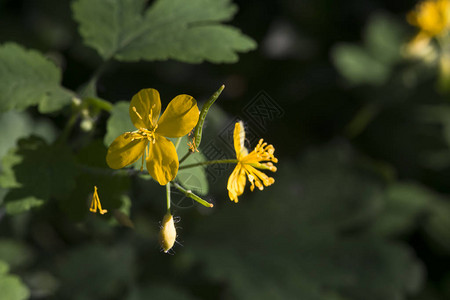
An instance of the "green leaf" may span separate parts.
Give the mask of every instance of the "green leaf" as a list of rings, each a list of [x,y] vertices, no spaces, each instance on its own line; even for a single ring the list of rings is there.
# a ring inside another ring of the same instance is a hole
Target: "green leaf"
[[[8,264],[5,262],[0,260],[0,287],[1,295],[2,299],[13,300],[22,300],[29,299],[30,295],[30,291],[18,276],[8,274],[9,268]]]
[[[12,275],[7,276],[0,276],[0,291],[2,291],[2,295],[3,299],[14,300],[22,300],[29,299],[30,293],[28,288],[27,288],[19,277]]]
[[[256,43],[250,38],[243,34],[236,28],[219,23],[231,19],[238,9],[228,0],[192,0],[188,2],[181,0],[156,0],[151,7],[144,11],[145,0],[79,0],[74,2],[72,6],[75,18],[79,23],[79,30],[86,44],[96,49],[105,60],[112,58],[124,61],[153,60],[162,60],[173,59],[191,63],[199,63],[205,60],[216,63],[226,62],[230,63],[238,60],[237,52],[246,52],[256,48]]]
[[[354,84],[358,84],[367,83],[377,85],[383,84],[387,79],[390,74],[390,69],[385,65],[372,56],[364,49],[360,46],[342,43],[334,47],[332,54],[332,58],[337,69],[348,81]]]
[[[5,262],[1,260],[0,261],[0,276],[7,274],[9,271],[9,265]]]
[[[31,262],[33,258],[33,252],[29,249],[27,245],[21,242],[10,239],[2,238],[0,241],[0,260],[5,262],[13,269],[20,267],[23,267],[27,265]]]
[[[448,217],[450,214],[450,205],[447,198],[434,203],[430,217],[425,227],[425,230],[429,239],[439,248],[440,252],[450,253],[450,218]]]
[[[113,142],[115,138],[124,133],[136,130],[130,119],[129,111],[129,107],[130,103],[126,101],[121,101],[116,103],[115,103],[110,113],[110,116],[107,122],[106,133],[104,139],[104,143],[107,148]]]
[[[354,84],[365,84],[380,85],[385,83],[391,74],[394,64],[402,60],[402,56],[400,51],[405,41],[405,31],[401,24],[387,14],[376,14],[369,22],[364,33],[365,40],[363,46],[351,44],[342,43],[335,46],[332,52],[332,58],[337,69],[348,81]]]
[[[38,135],[45,139],[48,142],[53,142],[56,136],[56,131],[52,124],[47,119],[42,119],[34,120],[27,112],[7,111],[9,112],[0,113],[0,128],[3,128],[0,132],[0,158],[7,154],[8,150],[16,145],[17,140],[22,137],[26,137],[33,134]]]
[[[200,166],[192,168],[179,170],[177,174],[176,179],[185,188],[194,191],[199,194],[204,195],[208,194],[209,189],[209,185],[207,179],[205,167]],[[182,164],[185,165],[206,161],[206,159],[201,152],[195,152],[190,155]],[[187,144],[189,139],[185,136],[183,136],[177,151],[177,153],[180,160],[189,150]]]
[[[17,181],[16,176],[14,172],[13,167],[21,163],[23,159],[20,155],[16,153],[17,149],[11,149],[2,159],[2,168],[0,176],[0,186],[4,188],[18,188],[22,185]]]
[[[17,190],[21,192],[16,194],[16,189],[8,194],[7,200],[15,199],[6,203],[6,212],[10,215],[23,213],[33,208],[39,207],[45,203],[45,201],[41,199],[37,198],[33,196],[28,196],[26,191],[21,190]]]
[[[36,137],[32,137],[28,139],[23,139],[19,141],[18,148],[13,155],[4,157],[10,160],[7,170],[0,179],[4,187],[5,182],[12,188],[5,197],[5,202],[7,203],[8,211],[16,213],[26,209],[41,205],[45,201],[53,197],[66,198],[71,192],[75,185],[75,177],[77,174],[74,157],[68,148],[62,144],[49,145],[41,139]]]
[[[387,190],[383,200],[384,204],[382,209],[373,226],[373,231],[384,236],[393,236],[407,233],[415,229],[418,218],[422,215],[429,212],[434,205],[435,201],[438,201],[440,198],[429,190],[417,184],[411,183],[396,183],[389,187]]]
[[[377,59],[386,64],[392,65],[402,59],[401,53],[400,51],[405,41],[405,34],[404,29],[396,19],[385,14],[376,14],[369,22],[365,30],[365,43],[366,47]]]
[[[57,66],[35,50],[27,50],[17,44],[11,43],[6,43],[0,46],[0,78],[3,78],[0,82],[0,112],[13,109],[18,110],[23,110],[30,106],[39,105],[39,111],[43,113],[53,112],[70,103],[73,93],[60,86],[61,76],[61,72]]]

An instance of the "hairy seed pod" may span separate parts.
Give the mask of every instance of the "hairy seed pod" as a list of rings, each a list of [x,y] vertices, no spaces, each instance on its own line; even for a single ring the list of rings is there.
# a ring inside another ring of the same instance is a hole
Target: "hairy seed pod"
[[[193,140],[194,146],[193,144],[193,149],[196,149],[199,147],[202,137],[202,131],[204,122],[206,118],[206,116],[210,108],[218,98],[225,87],[223,84],[211,97],[208,101],[204,104],[200,113],[198,122],[194,130],[194,136]],[[195,152],[195,150],[194,151],[191,152]]]
[[[160,233],[160,243],[165,253],[167,253],[173,246],[175,242],[177,234],[176,233],[176,228],[175,228],[173,216],[169,213],[168,213],[164,216]]]

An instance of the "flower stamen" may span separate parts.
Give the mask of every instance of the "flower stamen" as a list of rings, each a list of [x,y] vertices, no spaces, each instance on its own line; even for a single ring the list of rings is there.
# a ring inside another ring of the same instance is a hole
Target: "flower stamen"
[[[94,192],[91,203],[90,210],[91,212],[96,213],[98,208],[100,214],[104,214],[108,212],[107,211],[106,209],[102,209],[96,186],[94,186]]]
[[[134,105],[132,108],[134,112],[135,112],[139,119],[143,120],[143,119],[139,113],[138,113],[136,108]]]

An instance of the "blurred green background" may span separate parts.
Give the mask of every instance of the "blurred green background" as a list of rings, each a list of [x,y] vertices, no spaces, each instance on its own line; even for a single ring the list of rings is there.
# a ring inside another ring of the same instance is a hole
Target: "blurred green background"
[[[193,95],[202,104],[223,83],[226,88],[208,115],[201,149],[210,160],[219,155],[232,156],[227,130],[237,118],[245,121],[252,148],[260,137],[275,146],[275,155],[279,160],[274,186],[252,193],[247,189],[237,205],[228,199],[226,183],[233,166],[224,169],[208,168],[209,189],[206,198],[215,204],[213,209],[199,207],[175,192],[173,213],[178,217],[178,243],[170,256],[161,252],[158,243],[158,229],[165,211],[165,190],[153,182],[137,177],[78,176],[74,184],[84,187],[22,214],[6,214],[5,205],[0,210],[0,299],[86,299],[294,299],[343,300],[450,299],[450,93],[438,85],[438,67],[404,59],[401,49],[417,31],[406,22],[406,13],[415,7],[416,1],[377,1],[283,0],[279,1],[234,1],[240,8],[231,23],[259,43],[257,50],[239,55],[239,62],[231,64],[189,64],[175,61],[111,63],[98,81],[98,96],[114,103],[129,99],[142,88],[154,87],[161,92],[163,107],[179,93]],[[88,79],[100,63],[99,54],[83,44],[68,0],[0,0],[0,42],[12,41],[42,52],[63,68],[63,86],[76,90]],[[24,113],[9,112],[0,115],[1,133],[0,155],[4,158],[19,138],[35,134],[50,142],[60,133],[68,113],[39,114],[35,107]],[[87,144],[80,128],[76,129],[69,147],[76,152],[76,160],[103,167],[106,150],[101,142],[106,132],[108,114],[102,112],[95,128],[87,137],[95,142]],[[102,202],[122,203],[134,224],[134,229],[120,226],[109,218],[86,213],[82,196],[91,192],[95,177],[96,184],[111,187],[98,190]],[[32,168],[45,168],[52,159],[56,173],[74,162],[63,161],[64,149],[49,153],[43,146],[41,153],[30,158]],[[55,180],[54,194],[67,182]],[[11,169],[3,163],[3,173]],[[220,152],[209,152],[214,145]]]

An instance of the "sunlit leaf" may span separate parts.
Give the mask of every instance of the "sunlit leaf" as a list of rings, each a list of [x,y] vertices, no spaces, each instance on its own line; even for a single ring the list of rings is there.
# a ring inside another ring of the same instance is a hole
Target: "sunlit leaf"
[[[79,22],[79,30],[86,44],[96,49],[104,59],[114,58],[125,61],[177,59],[184,62],[197,63],[205,60],[216,63],[225,62],[236,62],[238,58],[237,52],[245,52],[255,49],[256,43],[236,28],[220,23],[230,20],[236,12],[237,8],[228,0],[192,0],[188,2],[181,0],[160,0],[153,2],[149,8],[145,9],[145,0],[78,0],[73,3],[74,18]]]

